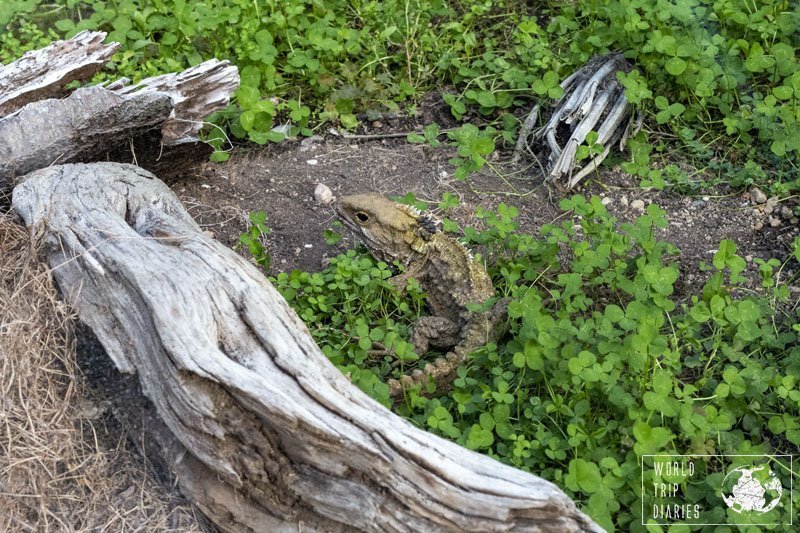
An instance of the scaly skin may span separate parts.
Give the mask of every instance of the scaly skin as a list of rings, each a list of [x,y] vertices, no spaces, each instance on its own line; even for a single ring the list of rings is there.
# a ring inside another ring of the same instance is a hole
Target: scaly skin
[[[496,341],[500,334],[499,325],[505,322],[505,302],[499,302],[492,310],[485,312],[473,312],[466,309],[469,304],[480,304],[493,297],[495,292],[490,279],[485,270],[457,240],[441,232],[437,220],[406,205],[398,204],[379,195],[370,193],[343,197],[337,207],[337,214],[346,226],[361,237],[373,256],[388,263],[398,260],[405,266],[405,271],[389,280],[402,291],[410,278],[414,278],[427,293],[432,316],[421,317],[414,325],[410,341],[421,356],[432,346],[444,349],[453,348],[449,353],[400,380],[389,380],[390,394],[396,398],[407,387],[426,383],[431,375],[439,389],[449,386],[455,376],[455,371],[466,359],[469,352],[490,342]]]

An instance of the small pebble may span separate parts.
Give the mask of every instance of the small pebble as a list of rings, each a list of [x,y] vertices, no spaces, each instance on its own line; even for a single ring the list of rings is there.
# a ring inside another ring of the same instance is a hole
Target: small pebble
[[[308,164],[313,166],[318,164],[318,160],[316,159],[310,159],[306,161],[307,163]]]
[[[80,402],[78,410],[76,414],[79,418],[88,419],[96,419],[106,412],[106,405],[90,401],[91,400],[84,400]]]
[[[762,204],[766,202],[767,198],[766,194],[757,187],[752,187],[750,190],[750,196],[753,202],[758,204]]]
[[[782,206],[780,212],[781,216],[786,219],[789,219],[793,217],[793,213],[791,209],[787,206]]]
[[[778,209],[779,200],[777,196],[769,197],[764,207],[764,212],[767,214],[771,214]]]
[[[706,202],[707,201],[701,200],[696,200],[691,202],[691,207],[695,209],[700,208],[705,206]]]
[[[304,245],[304,248],[309,249],[313,248],[313,244],[309,243]]]
[[[797,225],[800,220],[796,217],[795,218],[794,216],[789,219],[790,224]]]
[[[708,196],[703,196],[702,199],[704,202],[708,202],[710,199],[710,197]]]
[[[613,201],[614,200],[610,197],[603,197],[601,201],[601,204],[605,206],[606,206],[612,203]]]
[[[620,199],[620,204],[625,207],[628,206],[629,202],[628,197],[625,195],[623,195]]]
[[[335,199],[332,192],[329,187],[324,184],[320,183],[316,187],[314,191],[314,197],[317,204],[324,205],[330,205]]]
[[[754,230],[759,230],[763,229],[763,222],[759,221],[754,224]]]
[[[780,226],[781,222],[781,221],[779,218],[775,217],[770,217],[770,221],[769,219],[770,224],[772,227],[776,227]]]
[[[272,128],[271,131],[274,132],[284,135],[284,137],[288,137],[291,131],[291,125],[292,124],[289,123],[280,125],[277,126]]]
[[[645,206],[645,205],[644,201],[640,199],[635,199],[637,200],[632,201],[630,205],[632,209],[639,211],[643,211]]]
[[[753,259],[753,256],[751,255],[746,255],[745,257],[745,261],[748,263],[752,263]]]
[[[301,141],[299,149],[300,152],[305,152],[315,148],[317,143],[323,140],[322,136],[316,135],[311,136],[306,138]]]

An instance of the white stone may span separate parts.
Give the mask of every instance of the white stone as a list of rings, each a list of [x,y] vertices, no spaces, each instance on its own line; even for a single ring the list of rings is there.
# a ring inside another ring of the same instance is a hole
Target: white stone
[[[314,191],[314,197],[317,204],[324,205],[329,205],[334,202],[335,198],[332,192],[329,187],[324,184],[320,183],[316,187]]]
[[[751,187],[750,194],[751,198],[754,202],[758,204],[762,204],[766,202],[767,198],[766,194],[757,187]]]

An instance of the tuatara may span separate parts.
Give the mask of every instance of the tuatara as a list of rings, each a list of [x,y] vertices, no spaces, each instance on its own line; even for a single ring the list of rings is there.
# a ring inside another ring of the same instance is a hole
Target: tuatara
[[[468,304],[482,304],[496,294],[487,272],[458,240],[441,232],[439,222],[433,217],[410,206],[396,203],[380,195],[369,193],[343,197],[337,207],[337,214],[345,225],[361,237],[375,258],[390,263],[397,260],[405,266],[404,271],[389,280],[402,291],[410,278],[416,279],[427,294],[432,316],[421,317],[413,326],[410,341],[419,355],[426,353],[431,346],[442,349],[453,348],[446,355],[402,378],[402,383],[398,380],[389,380],[390,392],[393,397],[400,395],[404,388],[418,384],[426,384],[430,375],[439,388],[448,386],[454,378],[456,369],[465,361],[468,353],[476,348],[497,340],[505,323],[506,301],[498,301],[491,310],[484,312],[469,311]]]

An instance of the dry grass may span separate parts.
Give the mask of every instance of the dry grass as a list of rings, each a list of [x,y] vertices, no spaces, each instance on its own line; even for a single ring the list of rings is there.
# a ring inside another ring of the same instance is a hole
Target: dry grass
[[[75,362],[74,316],[65,304],[57,298],[48,268],[37,260],[36,250],[25,228],[8,215],[0,214],[0,531],[201,531],[191,508],[177,506],[164,489],[151,478],[141,460],[126,448],[126,439],[121,435],[116,446],[104,445],[98,434],[103,434],[102,419],[96,416],[97,409],[87,409],[82,379]]]

